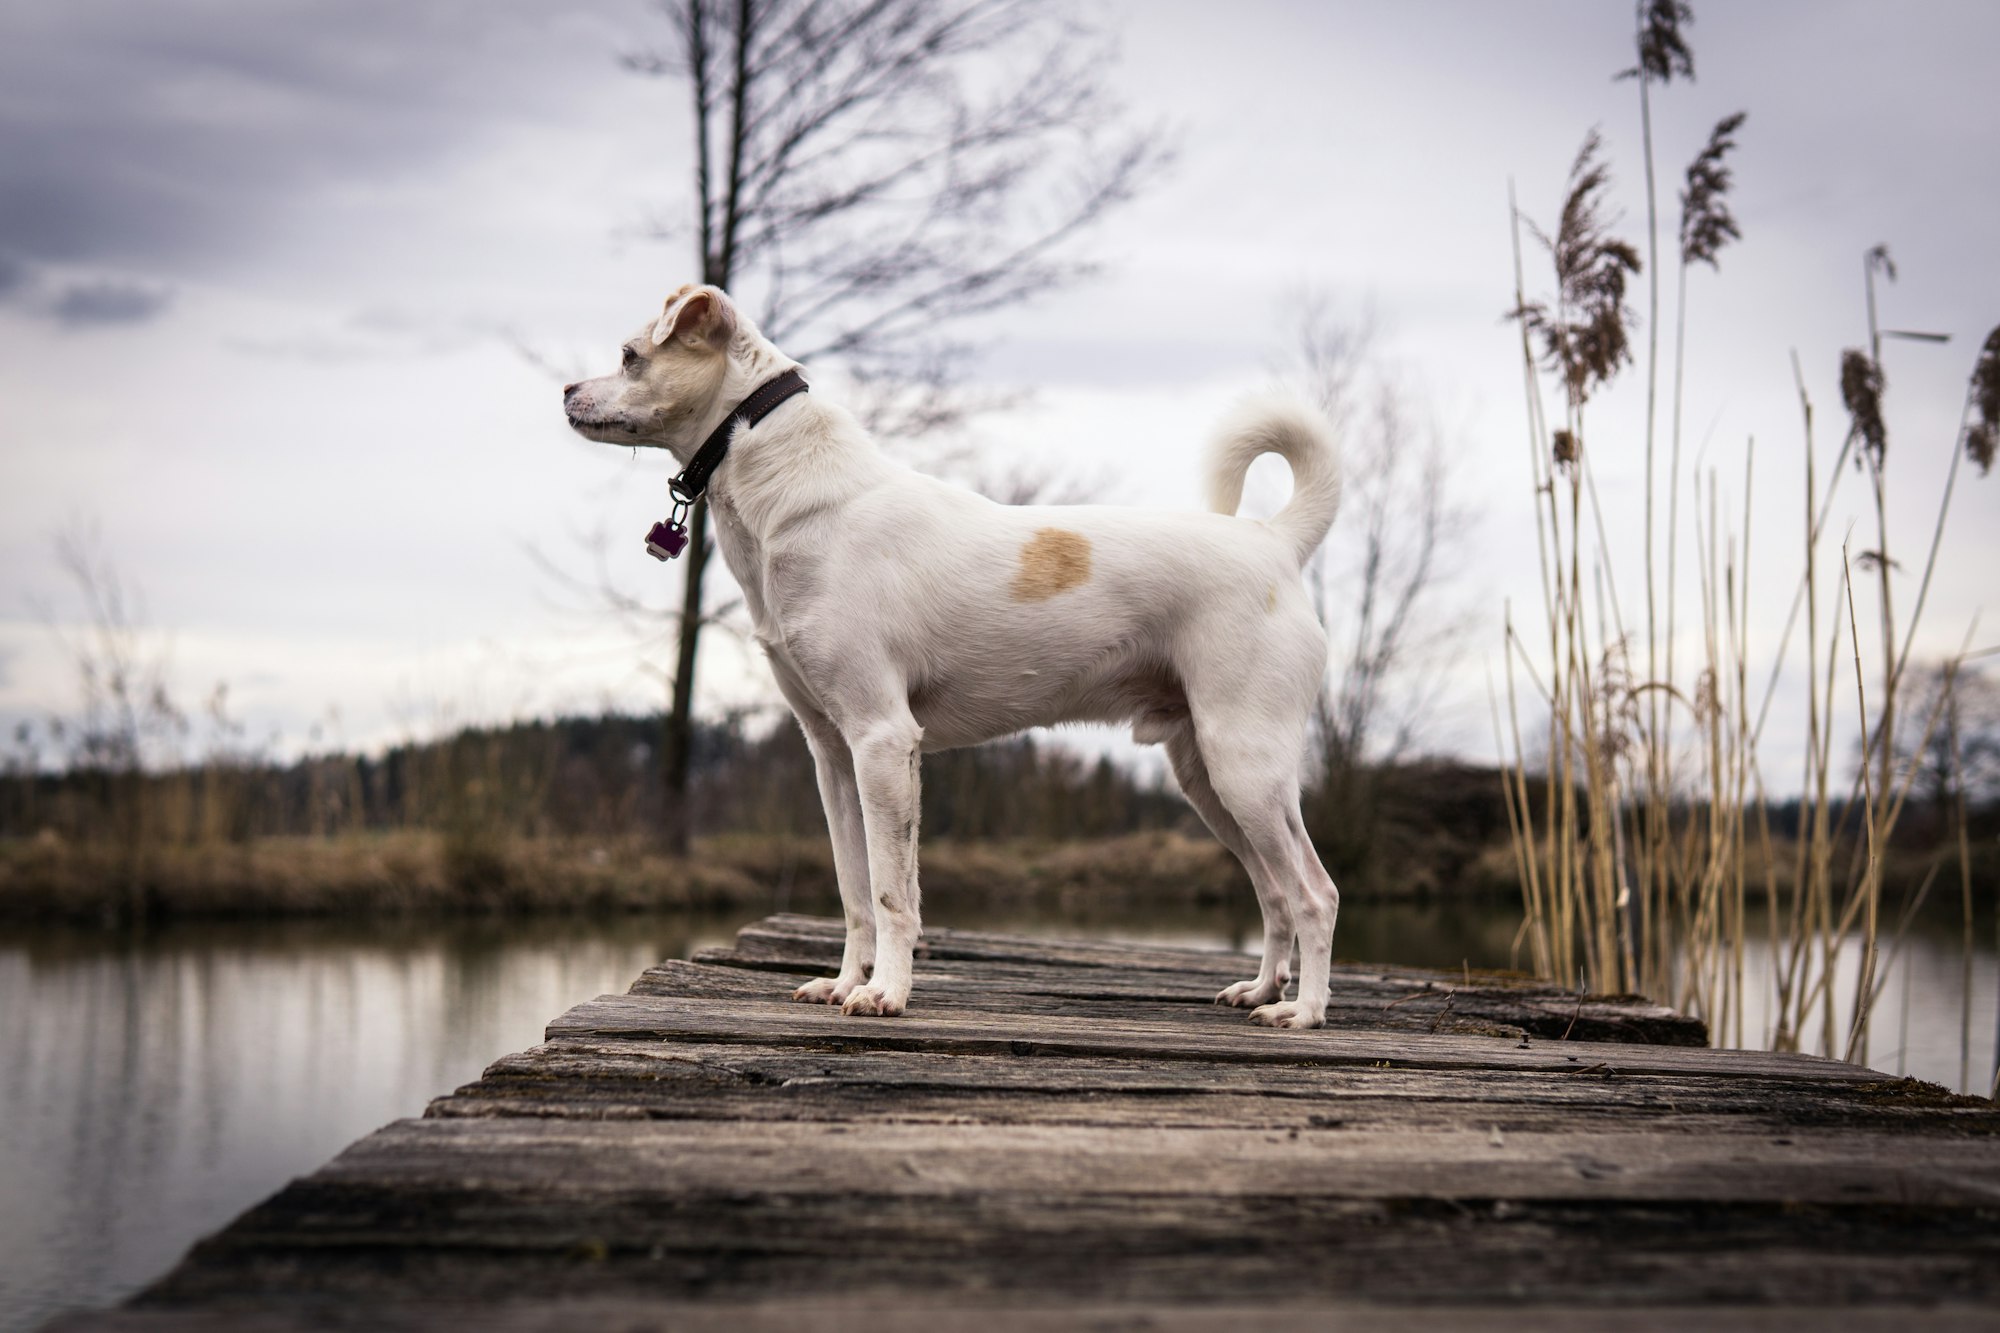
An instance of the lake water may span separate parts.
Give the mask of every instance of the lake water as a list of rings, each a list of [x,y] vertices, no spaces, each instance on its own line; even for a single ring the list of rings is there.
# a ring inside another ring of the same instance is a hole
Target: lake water
[[[579,1000],[624,990],[648,964],[720,942],[763,910],[722,917],[644,916],[444,922],[209,924],[173,927],[132,935],[54,929],[0,934],[0,1331],[29,1330],[60,1309],[112,1303],[164,1272],[192,1242],[379,1125],[421,1112],[427,1100],[473,1079],[493,1058],[537,1043],[547,1021]],[[1960,1085],[1962,966],[1957,934],[1942,924],[1915,935],[1884,989],[1871,1064]],[[1338,953],[1345,958],[1443,966],[1506,966],[1518,914],[1509,904],[1351,905],[1342,914]],[[1253,907],[1050,921],[995,916],[931,903],[936,924],[1249,948],[1257,940]],[[1995,994],[2000,978],[1988,931],[1975,965],[1969,1081],[1983,1092],[1993,1072]]]

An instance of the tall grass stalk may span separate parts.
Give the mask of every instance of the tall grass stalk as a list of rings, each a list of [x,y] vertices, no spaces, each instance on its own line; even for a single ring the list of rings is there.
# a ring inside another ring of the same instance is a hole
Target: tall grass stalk
[[[1703,1016],[1717,1039],[1867,1060],[1873,1011],[1919,895],[1897,919],[1883,905],[1884,858],[1920,770],[1897,740],[1932,743],[1965,650],[1945,667],[1946,687],[1927,711],[1902,698],[1959,473],[1958,448],[1980,460],[1985,442],[1969,425],[1975,394],[1991,395],[1976,375],[1930,533],[1923,579],[1905,617],[1898,618],[1890,584],[1896,567],[1888,518],[1873,272],[1888,272],[1886,250],[1870,251],[1870,356],[1844,354],[1841,381],[1851,426],[1829,471],[1816,454],[1812,404],[1794,357],[1802,420],[1799,566],[1792,610],[1776,637],[1755,634],[1751,608],[1771,557],[1751,558],[1758,450],[1746,448],[1739,501],[1726,504],[1720,475],[1684,476],[1679,449],[1687,270],[1737,233],[1722,201],[1739,114],[1718,124],[1684,192],[1672,455],[1662,485],[1670,521],[1665,564],[1655,562],[1647,530],[1645,645],[1636,644],[1621,618],[1613,548],[1596,499],[1594,441],[1585,431],[1590,397],[1628,361],[1623,280],[1639,268],[1636,252],[1611,237],[1598,206],[1607,179],[1592,135],[1572,169],[1557,225],[1547,234],[1514,212],[1513,247],[1543,616],[1538,628],[1507,618],[1506,717],[1494,717],[1524,909],[1521,941],[1533,966],[1568,986],[1644,993]],[[1767,785],[1763,735],[1793,639],[1802,635],[1805,654],[1797,816],[1779,818]],[[1848,458],[1859,456],[1869,477],[1876,545],[1823,570],[1828,523]],[[1691,486],[1698,643],[1684,670],[1673,648],[1681,486]],[[1524,226],[1551,256],[1553,297],[1530,300],[1521,257]],[[1547,754],[1531,776],[1523,715],[1546,718]],[[1854,588],[1856,573],[1873,577],[1879,603],[1878,621],[1865,631]],[[1541,405],[1544,372],[1559,380],[1564,411],[1554,429]],[[1842,772],[1835,741],[1858,728],[1862,753],[1851,772]],[[1772,962],[1759,984],[1745,955],[1760,941]],[[1971,873],[1960,819],[1961,882]],[[1648,515],[1656,480],[1647,449]]]

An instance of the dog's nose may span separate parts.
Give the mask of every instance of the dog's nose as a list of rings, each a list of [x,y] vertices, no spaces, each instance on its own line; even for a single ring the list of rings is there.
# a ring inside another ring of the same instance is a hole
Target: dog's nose
[[[563,396],[566,399],[578,388],[581,382],[573,382],[563,386]]]

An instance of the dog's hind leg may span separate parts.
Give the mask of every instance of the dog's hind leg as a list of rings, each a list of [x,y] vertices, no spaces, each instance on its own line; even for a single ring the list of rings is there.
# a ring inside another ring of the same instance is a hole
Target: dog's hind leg
[[[830,836],[845,925],[845,940],[839,972],[834,978],[815,978],[794,990],[792,1000],[841,1005],[872,971],[876,945],[876,921],[870,888],[867,847],[853,757],[844,739],[830,720],[802,700],[793,703],[812,754]]]
[[[1264,935],[1262,961],[1255,979],[1230,984],[1217,995],[1215,1003],[1250,1008],[1282,998],[1289,975],[1294,929],[1284,890],[1273,869],[1256,856],[1245,840],[1243,832],[1214,791],[1191,722],[1182,722],[1167,734],[1164,745],[1183,793],[1214,835],[1244,866],[1251,879],[1261,912]]]
[[[868,866],[876,929],[875,970],[870,982],[853,989],[841,1006],[844,1014],[898,1015],[908,1002],[912,978],[914,947],[921,931],[917,857],[921,728],[905,708],[855,729],[846,739],[854,757],[860,807],[866,836]]]
[[[1260,692],[1240,688],[1209,697],[1208,704],[1191,690],[1190,703],[1197,726],[1197,740],[1216,794],[1241,831],[1246,847],[1267,869],[1285,897],[1301,951],[1297,1000],[1266,1003],[1252,1011],[1252,1021],[1269,1026],[1297,1028],[1322,1026],[1328,1001],[1332,942],[1339,895],[1309,842],[1299,811],[1298,763],[1303,727],[1273,726],[1270,714],[1244,704]]]
[[[1300,876],[1299,917],[1310,925],[1299,926],[1301,961],[1297,1002],[1268,1004],[1252,1011],[1252,1021],[1275,1027],[1321,1027],[1329,994],[1332,942],[1337,921],[1340,896],[1337,887],[1321,861],[1305,829],[1295,792],[1285,811],[1287,830]]]

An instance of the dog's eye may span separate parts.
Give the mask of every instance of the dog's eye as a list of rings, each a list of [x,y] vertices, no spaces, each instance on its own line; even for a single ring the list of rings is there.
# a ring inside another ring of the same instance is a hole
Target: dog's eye
[[[623,350],[622,360],[623,368],[629,371],[633,369],[638,365],[639,359],[638,355],[634,349],[626,346]]]

